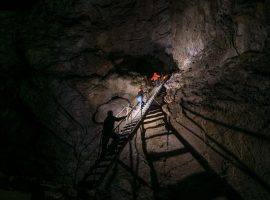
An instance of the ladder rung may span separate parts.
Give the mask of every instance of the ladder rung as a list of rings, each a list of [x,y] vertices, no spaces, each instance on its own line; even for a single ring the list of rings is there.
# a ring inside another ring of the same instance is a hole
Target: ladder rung
[[[129,124],[125,126],[127,127],[135,127],[137,123],[133,123],[135,124]]]
[[[130,133],[132,131],[130,130],[121,130],[121,132],[120,130],[121,134],[126,133]]]
[[[129,126],[137,126],[135,125],[139,122],[137,121],[135,121],[131,123],[126,124]]]

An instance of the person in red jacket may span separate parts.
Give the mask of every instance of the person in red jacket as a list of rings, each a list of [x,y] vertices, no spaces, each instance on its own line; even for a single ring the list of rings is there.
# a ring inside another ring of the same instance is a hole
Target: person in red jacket
[[[159,85],[159,81],[160,75],[158,75],[155,71],[151,79],[152,80],[153,80],[155,84],[155,86],[158,86]]]

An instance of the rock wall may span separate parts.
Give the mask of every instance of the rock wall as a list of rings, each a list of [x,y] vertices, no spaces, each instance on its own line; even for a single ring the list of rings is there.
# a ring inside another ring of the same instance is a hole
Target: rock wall
[[[269,18],[267,11],[268,5],[262,1],[248,2],[225,0],[227,1],[173,1],[172,28],[173,52],[174,57],[178,62],[179,66],[183,68],[187,67],[199,61],[205,63],[199,63],[203,66],[207,64],[212,65],[217,65],[228,58],[235,56],[247,51],[260,51],[269,45],[269,36],[268,38],[269,27],[267,22],[268,16]]]
[[[173,54],[178,63],[180,72],[173,75],[166,85],[168,95],[164,99],[169,103],[164,109],[170,117],[171,123],[178,131],[208,162],[216,172],[238,190],[244,199],[270,199],[269,189],[270,184],[269,173],[269,138],[268,114],[269,110],[269,88],[270,84],[269,73],[269,22],[269,15],[267,11],[270,5],[268,1],[173,1],[174,9],[172,20]]]
[[[97,1],[76,0],[41,0],[36,2],[30,1],[24,6],[13,6],[1,7],[0,16],[0,36],[1,92],[5,98],[1,98],[1,120],[4,124],[1,128],[1,169],[7,173],[39,175],[54,180],[76,183],[96,158],[98,151],[100,124],[104,118],[107,110],[113,108],[115,114],[132,101],[145,74],[157,70],[169,70],[175,60],[180,72],[173,74],[166,85],[167,93],[165,101],[169,104],[163,108],[167,113],[171,123],[193,147],[205,157],[212,168],[238,190],[245,199],[269,199],[269,148],[269,128],[268,124],[269,98],[269,62],[270,4],[268,0],[246,1],[240,0],[206,1],[192,0],[144,0],[101,0]],[[141,72],[150,65],[155,66],[145,73]]]
[[[39,175],[53,180],[75,182],[80,179],[97,157],[101,124],[106,116],[107,110],[112,109],[116,114],[125,107],[135,103],[134,98],[140,85],[144,83],[143,76],[153,72],[139,68],[154,69],[150,65],[159,70],[164,69],[164,63],[172,61],[168,53],[171,49],[169,14],[169,4],[167,0],[153,1],[132,0],[124,1],[114,0],[86,1],[62,0],[54,1],[46,0],[44,1],[30,1],[24,4],[14,1],[14,5],[4,2],[0,12],[1,34],[0,41],[1,87],[1,91],[7,99],[1,98],[1,121],[6,122],[5,126],[1,127],[1,142],[1,156],[5,163],[0,168],[7,173]],[[137,62],[144,65],[134,68],[133,64]],[[8,167],[14,162],[17,163],[12,170]],[[18,138],[22,138],[26,135],[24,140],[12,142]],[[21,148],[21,155],[14,154]],[[27,120],[24,116],[31,116]]]

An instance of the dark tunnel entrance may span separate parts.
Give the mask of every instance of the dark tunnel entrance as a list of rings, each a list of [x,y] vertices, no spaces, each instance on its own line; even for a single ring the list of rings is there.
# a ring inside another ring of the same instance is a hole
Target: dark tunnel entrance
[[[119,62],[116,66],[116,71],[121,75],[125,75],[132,72],[138,73],[143,76],[151,77],[154,72],[156,72],[160,74],[167,74],[172,72],[176,70],[177,69],[176,64],[171,56],[167,55],[163,56],[164,57],[161,61],[157,56],[150,55],[132,56],[130,55],[122,56],[115,54],[114,55],[110,55],[110,59],[114,62]]]

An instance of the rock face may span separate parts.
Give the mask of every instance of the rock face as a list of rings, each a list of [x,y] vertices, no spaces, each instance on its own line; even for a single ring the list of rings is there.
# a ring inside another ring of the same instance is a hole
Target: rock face
[[[178,62],[180,72],[173,75],[166,85],[168,94],[165,99],[169,103],[166,108],[172,124],[178,131],[207,161],[214,170],[240,192],[244,199],[270,199],[269,188],[269,159],[265,159],[265,155],[269,155],[269,128],[268,124],[269,100],[269,88],[270,84],[269,73],[269,22],[269,15],[266,10],[270,6],[269,2],[257,1],[253,2],[239,1],[223,1],[217,2],[207,1],[175,2],[173,20],[173,50],[174,57]]]
[[[161,200],[174,199],[201,199],[242,199],[228,183],[218,176],[207,162],[205,155],[200,155],[201,152],[194,148],[194,144],[187,140],[183,131],[179,132],[171,126],[170,122],[171,118],[166,106],[163,102],[165,91],[164,89],[157,97],[155,102],[151,106],[139,129],[132,139],[125,148],[112,171],[112,175],[114,178],[107,182],[107,186],[106,190],[111,193],[113,199],[118,199],[122,198],[129,199],[157,199]],[[168,113],[167,117],[165,113]]]
[[[21,8],[22,4],[4,3],[0,14],[1,22],[0,56],[1,64],[1,91],[7,99],[1,99],[1,118],[5,125],[0,129],[3,134],[1,141],[1,153],[3,160],[2,169],[8,172],[9,165],[13,165],[11,173],[39,175],[60,181],[77,182],[97,157],[101,125],[110,108],[116,114],[129,105],[135,104],[134,98],[140,85],[144,85],[143,76],[151,74],[153,69],[160,71],[164,70],[165,64],[173,62],[168,53],[171,49],[169,14],[169,4],[166,0],[157,2],[137,0],[120,1],[116,0],[112,1],[102,0],[98,1],[85,1],[61,0],[59,1],[30,1]],[[14,153],[21,149],[20,153]]]
[[[163,98],[167,104],[163,106],[169,122],[180,136],[206,160],[212,170],[239,191],[244,199],[270,199],[269,158],[269,96],[270,81],[269,77],[270,17],[269,12],[270,4],[268,0],[247,1],[239,0],[206,1],[192,0],[97,0],[57,0],[33,1],[29,0],[23,7],[21,2],[15,6],[8,3],[2,5],[0,12],[0,33],[1,95],[1,121],[0,150],[2,160],[0,169],[7,174],[30,175],[62,182],[77,182],[97,158],[101,126],[108,110],[112,109],[116,114],[130,104],[135,104],[134,98],[140,85],[144,85],[144,75],[148,76],[155,71],[170,71],[176,62],[179,71],[173,74],[165,86],[168,94]],[[178,168],[167,170],[166,166],[178,166],[180,162],[189,163],[196,168],[196,162],[189,162],[189,157],[161,162],[157,164],[161,174],[161,182],[162,188],[185,178],[185,173]],[[161,136],[153,140],[150,151],[163,150],[165,141]],[[169,149],[173,151],[179,147],[176,139],[170,139]],[[176,179],[168,184],[165,172]],[[147,178],[151,179],[147,166],[142,170]],[[120,179],[119,184],[126,187],[125,179]],[[143,192],[153,191],[146,187]],[[129,154],[127,149],[122,156]],[[144,134],[157,134],[153,132]]]
[[[269,87],[269,78],[265,74],[260,72],[268,68],[268,55],[259,55],[256,53],[247,53],[232,59],[220,66],[219,70],[212,68],[203,71],[197,78],[193,70],[174,76],[172,82],[168,83],[168,87],[175,85],[179,88],[174,94],[175,101],[169,104],[167,109],[173,125],[185,138],[191,144],[203,155],[215,170],[241,192],[245,199],[268,199],[269,195],[267,191],[269,183],[268,172],[269,164],[267,159],[262,159],[261,155],[269,155],[269,150],[268,119],[267,115],[269,108],[268,102],[269,94],[264,89]],[[212,81],[205,79],[202,77],[212,77]],[[193,76],[193,81],[190,83],[190,76]],[[226,72],[222,72],[222,68],[226,68]]]
[[[247,51],[261,51],[268,46],[269,48],[269,39],[268,35],[269,31],[269,26],[267,22],[268,15],[267,12],[268,5],[260,1],[256,2],[232,1],[229,0],[217,2],[209,1],[174,1],[172,20],[173,44],[173,54],[178,63],[181,68],[185,68],[196,62],[200,62],[199,65],[219,65],[219,62],[231,57],[241,54]]]

